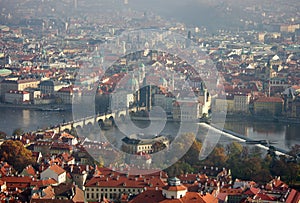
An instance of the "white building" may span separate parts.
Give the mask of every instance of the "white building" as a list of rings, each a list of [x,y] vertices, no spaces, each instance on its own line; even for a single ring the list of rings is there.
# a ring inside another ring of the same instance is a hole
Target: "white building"
[[[52,178],[58,182],[58,184],[66,182],[66,171],[62,168],[60,166],[53,164],[55,165],[50,166],[45,170],[42,172],[41,172],[40,176],[42,180],[45,179]]]
[[[6,92],[5,95],[5,102],[15,104],[21,104],[25,102],[29,102],[30,100],[30,93],[25,91],[9,90],[11,91]]]
[[[249,113],[249,109],[250,97],[251,97],[250,93],[247,93],[243,94],[235,94],[234,97],[234,111],[238,112]]]
[[[56,97],[58,97],[61,101],[62,103],[67,104],[72,104],[73,102],[74,99],[74,102],[76,98],[76,102],[81,96],[81,91],[77,88],[72,87],[74,86],[70,86],[68,87],[64,87],[60,89],[55,93]]]
[[[119,90],[117,91],[112,93],[111,96],[110,109],[113,110],[123,110],[129,108],[129,107],[134,101],[134,97],[133,93],[129,93],[128,91],[124,90]]]
[[[187,192],[187,188],[183,185],[181,183],[179,179],[175,177],[170,179],[169,178],[168,185],[163,187],[162,189],[162,193],[165,198],[170,199],[179,199],[185,196]]]
[[[142,139],[138,138],[138,139],[126,137],[122,139],[122,149],[127,152],[133,154],[141,153],[145,153],[149,154],[154,153],[163,149],[169,147],[169,139],[164,136],[156,136],[151,139]],[[144,135],[139,135],[141,136],[136,136],[139,137]]]
[[[68,85],[70,84],[63,83],[59,81],[50,80],[47,80],[40,82],[39,87],[42,94],[49,94],[49,95],[53,94],[59,90],[60,89],[64,87],[70,86]]]
[[[202,110],[200,110],[201,106],[199,102],[198,101],[190,100],[177,100],[173,105],[173,119],[177,121],[195,121],[200,118],[201,118],[202,114]]]
[[[159,106],[163,108],[167,113],[171,113],[173,110],[173,101],[176,99],[170,94],[168,95],[164,94],[160,93],[162,94],[154,94],[154,98],[153,105],[155,106]]]

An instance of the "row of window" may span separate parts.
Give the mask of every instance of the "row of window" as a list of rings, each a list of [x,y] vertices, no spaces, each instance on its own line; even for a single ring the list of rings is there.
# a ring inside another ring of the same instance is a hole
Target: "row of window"
[[[104,191],[107,192],[107,191],[111,192],[115,191],[113,192],[119,191],[119,192],[123,191],[127,190],[125,191],[131,192],[135,192],[138,191],[138,192],[141,190],[137,189],[132,189],[131,191],[131,189],[126,190],[126,189],[122,188],[124,189],[120,188],[119,189],[115,188],[108,188],[110,189],[106,188],[86,188],[86,191],[93,191],[91,192],[98,191],[96,192],[100,191]]]

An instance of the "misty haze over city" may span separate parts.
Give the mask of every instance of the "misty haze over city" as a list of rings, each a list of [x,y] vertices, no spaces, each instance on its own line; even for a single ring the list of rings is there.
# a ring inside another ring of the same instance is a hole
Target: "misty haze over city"
[[[0,202],[23,203],[172,203],[176,202],[223,203],[280,202],[285,203],[300,203],[300,0],[0,0]]]

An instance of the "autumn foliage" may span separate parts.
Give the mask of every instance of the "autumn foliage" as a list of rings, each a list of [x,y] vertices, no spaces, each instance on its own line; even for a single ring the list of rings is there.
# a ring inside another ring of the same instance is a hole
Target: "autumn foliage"
[[[26,149],[23,144],[19,141],[9,140],[5,140],[0,147],[0,157],[1,161],[5,161],[9,164],[13,166],[14,168],[15,169],[20,172],[21,171],[28,165],[30,164],[34,164],[34,159],[33,159],[31,151]]]

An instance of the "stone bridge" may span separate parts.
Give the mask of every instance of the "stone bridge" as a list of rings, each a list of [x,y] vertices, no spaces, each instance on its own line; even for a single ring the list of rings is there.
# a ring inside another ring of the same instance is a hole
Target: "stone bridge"
[[[51,130],[55,130],[57,132],[61,132],[66,130],[70,130],[69,131],[73,128],[77,129],[81,129],[88,126],[93,126],[97,124],[102,128],[106,127],[107,126],[111,126],[114,124],[114,120],[117,119],[125,119],[126,115],[128,114],[128,110],[123,110],[119,111],[106,114],[103,114],[92,116],[87,117],[72,121],[64,123],[62,123],[50,128]],[[130,110],[133,111],[135,110]]]

